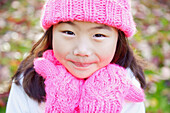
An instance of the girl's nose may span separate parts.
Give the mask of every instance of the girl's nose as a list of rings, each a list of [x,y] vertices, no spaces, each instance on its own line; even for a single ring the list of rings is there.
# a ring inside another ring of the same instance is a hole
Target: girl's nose
[[[92,54],[92,51],[90,47],[90,44],[85,42],[79,42],[75,48],[73,52],[74,54],[74,55],[78,56],[82,56],[85,57],[83,56],[88,57]]]

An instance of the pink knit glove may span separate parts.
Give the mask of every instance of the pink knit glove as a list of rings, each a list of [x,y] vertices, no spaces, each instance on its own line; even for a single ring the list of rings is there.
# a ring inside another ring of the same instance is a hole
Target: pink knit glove
[[[115,64],[109,64],[109,65],[101,69],[96,72],[86,80],[83,87],[82,94],[79,107],[81,113],[120,113],[122,109],[122,103],[124,99],[126,99],[133,102],[140,102],[144,101],[144,93],[142,89],[137,88],[126,78],[126,74],[127,74],[125,69]]]
[[[81,87],[84,81],[82,80],[80,80],[74,77],[67,71],[63,65],[58,62],[56,58],[55,58],[52,50],[49,50],[45,51],[42,58],[38,58],[34,60],[34,67],[37,73],[38,73],[45,78],[45,82],[46,100],[46,105],[45,112],[48,113],[71,113],[75,112],[77,108],[75,108],[79,105],[81,90],[80,86]]]

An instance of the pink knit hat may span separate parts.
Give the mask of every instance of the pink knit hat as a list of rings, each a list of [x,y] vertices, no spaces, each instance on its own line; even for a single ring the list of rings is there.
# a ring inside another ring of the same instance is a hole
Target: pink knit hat
[[[125,33],[126,37],[128,37],[133,36],[136,31],[136,27],[131,12],[131,8],[130,1],[132,0],[46,0],[46,2],[44,6],[41,19],[41,23],[43,27],[45,30],[52,26],[52,25],[56,24],[61,21],[65,22],[66,21],[72,21],[76,20],[79,21],[83,21],[94,22],[108,25],[116,28],[119,29]]]

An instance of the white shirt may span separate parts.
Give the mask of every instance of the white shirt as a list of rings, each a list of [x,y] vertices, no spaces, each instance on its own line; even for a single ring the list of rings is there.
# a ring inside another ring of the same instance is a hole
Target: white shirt
[[[8,100],[7,104],[6,113],[45,113],[45,103],[43,102],[39,104],[38,102],[30,98],[25,92],[22,86],[19,86],[14,83],[12,83],[12,84]],[[135,103],[128,101],[125,100],[124,104],[123,102],[123,108],[121,112],[122,113],[145,113],[145,107],[143,102]],[[135,78],[132,72],[128,67],[127,69],[128,73],[128,77],[132,80],[132,82],[135,86],[140,87],[140,85],[138,81]],[[21,77],[20,83],[22,84],[23,79],[23,75],[21,74],[22,79]]]

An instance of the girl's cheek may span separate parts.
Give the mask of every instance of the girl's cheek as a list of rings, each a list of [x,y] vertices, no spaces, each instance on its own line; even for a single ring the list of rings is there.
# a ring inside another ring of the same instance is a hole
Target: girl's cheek
[[[108,52],[103,52],[100,56],[100,62],[101,60],[100,65],[101,63],[102,67],[107,65],[110,64],[110,63],[112,60],[114,56],[115,52],[111,52],[107,53]]]

